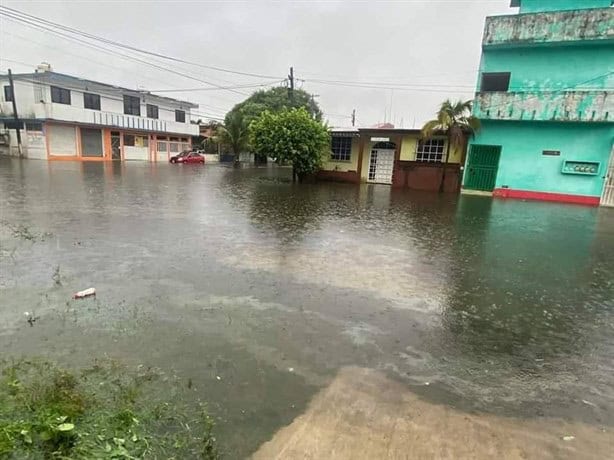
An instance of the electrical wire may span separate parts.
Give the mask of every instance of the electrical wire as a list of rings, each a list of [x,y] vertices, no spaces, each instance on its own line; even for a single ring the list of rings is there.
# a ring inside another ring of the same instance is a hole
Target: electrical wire
[[[78,29],[67,26],[32,15],[23,12],[15,9],[0,5],[0,13],[3,9],[5,12],[12,13],[14,17],[22,16],[21,17],[46,24],[51,27],[58,28],[67,32],[98,41],[117,47],[160,58],[221,72],[246,76],[250,76],[259,78],[279,80],[284,77],[258,74],[249,72],[245,72],[227,69],[215,66],[206,65],[146,50],[129,45],[85,32]]]
[[[32,22],[8,15],[4,12],[0,10],[0,15],[8,19],[64,38],[101,51],[122,57],[131,61],[136,61],[161,70],[212,86],[223,88],[222,86],[193,76],[188,74],[171,69],[136,57],[123,54],[77,38]],[[247,97],[249,95],[243,92],[231,89],[227,90]]]

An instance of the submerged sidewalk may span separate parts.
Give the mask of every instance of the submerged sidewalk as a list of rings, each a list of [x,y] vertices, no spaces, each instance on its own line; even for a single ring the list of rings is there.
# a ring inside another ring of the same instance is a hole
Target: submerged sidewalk
[[[508,459],[586,459],[607,458],[614,450],[614,435],[609,429],[554,419],[527,420],[507,418],[486,414],[472,414],[461,412],[449,407],[426,402],[400,384],[373,370],[352,367],[342,369],[333,382],[316,396],[305,413],[278,432],[253,455],[254,460],[289,459],[489,459],[495,458]]]

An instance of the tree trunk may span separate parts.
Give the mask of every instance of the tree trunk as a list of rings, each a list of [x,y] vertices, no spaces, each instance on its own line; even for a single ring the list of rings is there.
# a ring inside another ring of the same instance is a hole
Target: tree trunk
[[[439,193],[443,193],[444,191],[445,183],[446,171],[448,163],[451,144],[451,140],[449,136],[448,138],[446,151],[444,161],[442,165],[442,169],[441,180],[439,188]]]
[[[292,172],[292,181],[293,183],[297,181],[298,174],[295,167],[293,165]]]

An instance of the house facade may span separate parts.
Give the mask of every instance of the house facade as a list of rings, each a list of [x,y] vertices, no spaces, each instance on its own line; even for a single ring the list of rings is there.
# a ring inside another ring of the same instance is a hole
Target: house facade
[[[481,121],[482,129],[470,143],[462,190],[492,192],[493,196],[579,203],[593,205],[614,205],[614,10],[611,0],[512,0],[511,6],[520,8],[519,14],[486,18],[474,113]]]
[[[14,95],[6,75],[0,76],[0,150],[7,154],[37,159],[91,161],[120,160],[167,161],[169,157],[191,146],[191,136],[198,135],[198,126],[191,123],[190,111],[198,105],[156,95],[147,92],[128,89],[53,72],[48,65],[42,65],[33,73],[13,75]],[[20,129],[22,145],[18,145],[16,127]],[[17,107],[18,120],[13,115],[13,99]]]
[[[445,167],[444,191],[449,192],[459,192],[461,177],[461,165],[464,160],[465,148],[451,149],[447,164],[445,160],[447,140],[444,136],[436,136],[431,139],[422,139],[420,129],[372,128],[333,128],[331,132],[331,145],[330,154],[325,159],[318,177],[324,179],[355,183],[372,183],[385,184],[417,190],[439,190],[442,175]]]

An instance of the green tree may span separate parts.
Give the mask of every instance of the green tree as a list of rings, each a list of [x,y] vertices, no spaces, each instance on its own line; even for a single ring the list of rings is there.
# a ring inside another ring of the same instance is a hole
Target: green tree
[[[305,108],[312,117],[317,120],[321,120],[322,116],[322,112],[319,107],[310,94],[303,90],[298,89],[294,90],[291,97],[287,88],[280,87],[276,87],[266,90],[260,90],[255,92],[244,101],[235,105],[226,116],[227,117],[236,112],[242,112],[248,124],[248,125],[265,111],[277,113],[284,109],[297,108]]]
[[[446,135],[447,139],[447,145],[439,190],[442,193],[444,189],[445,176],[451,148],[460,149],[464,147],[464,143],[468,135],[473,136],[480,128],[480,123],[479,119],[471,115],[472,101],[458,101],[454,103],[448,99],[441,104],[436,119],[426,122],[422,129],[422,137],[429,138],[438,133],[442,133]]]
[[[300,183],[308,175],[317,172],[321,165],[323,157],[329,150],[330,142],[330,136],[327,128],[319,121],[313,119],[306,109],[302,108],[294,109],[285,109],[278,113],[266,111],[250,124],[251,138],[251,144],[258,154],[267,155],[292,164],[293,168],[293,178],[298,177]]]
[[[217,126],[217,135],[220,142],[230,148],[235,157],[235,166],[238,166],[240,162],[240,154],[248,147],[249,141],[249,127],[241,111],[236,112],[227,114],[224,125]]]

